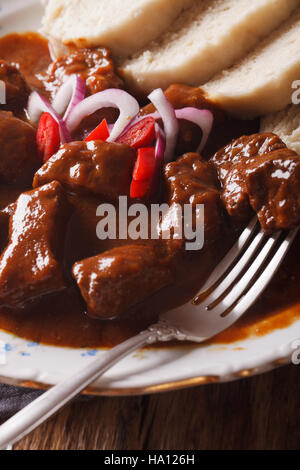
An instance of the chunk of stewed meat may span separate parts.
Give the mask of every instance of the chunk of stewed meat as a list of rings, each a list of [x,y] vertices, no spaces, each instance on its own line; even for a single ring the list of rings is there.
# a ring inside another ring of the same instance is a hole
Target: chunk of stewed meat
[[[252,161],[267,153],[280,149],[286,148],[285,144],[275,134],[255,134],[250,136],[245,136],[233,141],[228,145],[220,150],[212,157],[211,161],[217,170],[220,183],[222,187],[222,199],[227,211],[230,216],[240,219],[247,219],[250,214],[250,207],[248,194],[244,176],[244,171],[248,164]]]
[[[259,157],[258,161],[252,162],[245,171],[245,177],[249,199],[251,206],[257,214],[264,232],[268,234],[278,230],[294,228],[300,224],[300,157],[294,152],[288,149],[284,149],[271,152]]]
[[[89,192],[116,201],[120,195],[129,195],[133,169],[136,158],[135,150],[126,145],[111,143],[107,143],[100,141],[92,141],[90,142],[74,142],[63,145],[59,151],[35,174],[33,186],[37,187],[55,180],[60,182],[64,186],[70,190],[75,192],[80,191]]]
[[[101,47],[92,49],[71,49],[70,53],[57,59],[55,62],[51,63],[47,71],[44,81],[46,88],[54,95],[65,80],[67,76],[74,74],[78,75],[86,84],[88,94],[93,94],[111,88],[123,88],[123,82],[116,72],[110,51]]]
[[[38,161],[36,141],[36,131],[31,125],[15,117],[10,112],[0,111],[0,181],[9,184],[31,185],[34,174],[38,167]]]
[[[7,110],[12,111],[16,113],[22,112],[26,106],[26,105],[30,91],[28,86],[20,71],[15,67],[0,59],[0,81],[4,82],[5,92],[5,99],[6,103],[1,105],[1,110]]]
[[[168,201],[170,205],[177,204],[182,206],[187,205],[191,205],[193,209],[193,217],[198,217],[197,205],[204,205],[204,219],[199,222],[204,225],[206,240],[213,239],[219,234],[222,221],[222,217],[220,197],[216,172],[212,164],[203,159],[199,154],[194,153],[190,153],[184,155],[175,162],[166,165],[164,172],[168,195]]]
[[[266,233],[281,229],[288,229],[300,223],[300,200],[298,201],[297,194],[300,182],[299,177],[299,171],[300,159],[296,153],[289,150],[279,137],[273,134],[265,133],[239,138],[215,154],[211,161],[216,167],[222,188],[222,200],[229,215],[239,220],[247,220],[251,215],[252,208],[257,213],[262,226]]]
[[[81,261],[75,264],[73,268],[73,275],[76,281],[87,306],[88,314],[92,317],[103,319],[109,319],[116,318],[125,313],[131,308],[143,301],[153,294],[171,283],[173,279],[172,273],[169,267],[163,263],[159,254],[153,246],[149,245],[131,245],[113,249],[98,256]]]
[[[69,212],[68,205],[63,189],[59,183],[54,182],[35,190],[25,193],[18,198],[13,212],[10,218],[9,235],[9,242],[0,259],[0,304],[13,308],[22,308],[29,302],[44,295],[53,293],[65,288],[64,276],[60,262],[63,252],[67,221]]]

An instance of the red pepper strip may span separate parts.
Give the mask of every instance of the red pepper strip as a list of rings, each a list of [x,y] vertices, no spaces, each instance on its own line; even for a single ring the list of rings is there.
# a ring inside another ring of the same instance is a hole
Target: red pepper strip
[[[100,140],[102,141],[106,141],[110,135],[109,129],[108,126],[106,119],[105,119],[85,138],[85,142]]]
[[[137,181],[146,180],[152,179],[152,178],[155,173],[156,167],[155,150],[154,146],[149,148],[144,148],[138,149],[137,159],[135,165],[133,173],[133,179]]]
[[[140,121],[127,130],[127,131],[117,139],[117,142],[129,145],[130,146],[135,149],[152,145],[155,138],[155,122],[154,118],[150,117],[146,117],[146,118]]]
[[[131,190],[130,194],[132,199],[142,199],[147,197],[151,197],[155,192],[157,184],[158,178],[157,179],[158,174],[159,166],[155,157],[155,147],[151,147],[147,148],[138,149],[138,154],[136,162],[133,173],[133,180],[131,186]]]
[[[41,116],[37,133],[37,143],[38,153],[40,158],[42,162],[47,162],[58,150],[60,146],[60,131],[58,123],[55,120],[49,113],[45,113]]]
[[[149,192],[151,187],[151,180],[139,181],[132,180],[130,191],[130,197],[133,199],[144,199]]]

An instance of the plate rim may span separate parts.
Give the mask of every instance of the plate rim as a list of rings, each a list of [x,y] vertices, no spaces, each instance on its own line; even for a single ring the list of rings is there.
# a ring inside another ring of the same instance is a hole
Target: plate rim
[[[175,380],[163,381],[159,384],[136,387],[124,387],[120,388],[95,386],[89,388],[83,392],[90,395],[99,396],[132,396],[166,392],[215,383],[221,383],[253,377],[291,363],[292,351],[291,344],[294,339],[293,337],[288,345],[287,343],[274,346],[270,354],[260,355],[257,366],[250,368],[241,367],[240,370],[231,373],[229,365],[227,363],[227,372],[223,374],[211,375],[199,375],[192,378],[188,378],[180,380]],[[23,387],[45,390],[53,385],[45,381],[25,380],[3,374],[0,367],[0,382]],[[31,0],[24,4],[24,2],[19,0],[10,0],[8,18],[12,18],[12,12],[24,11],[40,4],[40,0]],[[294,324],[300,323],[297,318],[289,327],[284,329],[293,331]],[[13,334],[0,330],[0,336],[2,332],[9,335],[13,338]],[[56,346],[49,346],[40,344],[50,349],[56,349]],[[17,337],[17,339],[23,342],[28,342],[28,340]],[[4,7],[4,2],[0,0],[0,7]],[[78,348],[67,348],[77,352]],[[3,10],[0,14],[3,19]],[[157,348],[158,351],[163,349]],[[103,352],[103,349],[98,350]],[[2,30],[0,34],[2,36]]]
[[[91,396],[117,397],[136,396],[165,393],[170,392],[207,385],[231,383],[237,381],[249,379],[278,369],[292,364],[289,357],[287,358],[282,358],[272,363],[267,363],[260,367],[253,370],[241,369],[239,372],[235,373],[235,376],[225,380],[216,376],[200,376],[188,379],[167,382],[156,385],[141,387],[106,388],[89,386],[81,392],[81,394]],[[0,375],[0,384],[10,385],[34,390],[47,391],[54,385],[46,383],[31,380],[28,381],[24,380],[12,379],[6,376]]]

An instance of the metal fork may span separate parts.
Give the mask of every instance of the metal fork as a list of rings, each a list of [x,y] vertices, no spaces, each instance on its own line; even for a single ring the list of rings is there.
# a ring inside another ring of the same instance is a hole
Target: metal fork
[[[199,295],[190,303],[160,316],[159,322],[139,334],[107,352],[89,366],[52,388],[10,419],[0,427],[0,449],[7,448],[28,434],[54,414],[89,385],[101,376],[110,368],[122,359],[139,348],[160,341],[166,342],[171,340],[188,341],[202,343],[234,324],[254,303],[267,286],[280,266],[286,254],[297,234],[298,228],[286,234],[280,232],[270,237],[265,236],[255,217],[244,231],[237,242],[213,272]]]

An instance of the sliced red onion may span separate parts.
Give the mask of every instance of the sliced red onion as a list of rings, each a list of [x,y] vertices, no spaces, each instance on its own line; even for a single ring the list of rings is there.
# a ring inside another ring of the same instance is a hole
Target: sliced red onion
[[[59,89],[52,104],[52,106],[57,113],[62,116],[64,112],[63,120],[66,121],[70,115],[75,106],[84,99],[85,95],[86,86],[84,81],[73,73]]]
[[[202,139],[197,150],[199,154],[204,148],[206,144],[212,129],[214,118],[212,112],[204,109],[202,111],[196,108],[190,107],[188,108],[184,108],[176,111],[176,118],[186,120],[194,123],[200,127],[202,131]]]
[[[37,125],[42,114],[46,112],[50,114],[55,120],[59,124],[61,143],[66,143],[71,141],[72,139],[65,122],[63,120],[57,113],[46,98],[36,92],[32,92],[29,98],[27,110],[28,116],[31,122]]]
[[[48,47],[48,48],[51,60],[53,61],[51,62],[55,62],[57,58],[54,51],[54,48],[51,42],[49,40]]]
[[[63,56],[67,56],[70,52],[70,48],[67,46],[63,45],[60,41],[53,38],[50,39],[48,45],[50,56],[53,62],[54,62],[59,58]]]
[[[162,90],[163,89],[155,89],[148,97],[151,102],[152,102],[159,114],[163,122],[166,138],[165,161],[168,162],[172,161],[174,158],[176,144],[179,130],[179,126],[178,121],[176,117],[175,111],[173,107],[166,97]]]
[[[156,138],[155,157],[158,163],[162,165],[164,164],[164,157],[166,145],[166,141],[165,136],[162,130],[158,124],[157,123],[155,124]]]
[[[119,108],[120,114],[113,128],[110,136],[107,142],[113,142],[119,137],[125,128],[139,112],[140,108],[137,100],[125,91],[117,89],[110,89],[94,94],[77,104],[70,114],[66,122],[69,130],[73,132],[84,118],[103,108]]]

